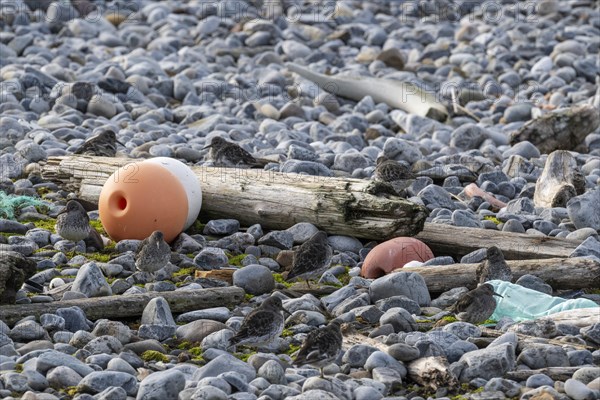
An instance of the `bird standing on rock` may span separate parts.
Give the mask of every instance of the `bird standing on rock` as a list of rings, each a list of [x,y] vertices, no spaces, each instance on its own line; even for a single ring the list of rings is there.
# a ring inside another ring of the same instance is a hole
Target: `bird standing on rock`
[[[171,250],[168,244],[164,241],[164,237],[162,231],[154,231],[151,235],[142,241],[139,245],[135,259],[135,264],[137,269],[151,273],[153,273],[161,269],[169,262],[171,255]]]
[[[238,145],[228,141],[218,136],[216,136],[211,139],[210,145],[205,146],[204,149],[210,148],[210,152],[209,155],[215,166],[222,167],[234,167],[241,168],[262,167],[267,164],[262,160],[258,160],[248,152]]]
[[[56,232],[63,238],[70,241],[77,242],[85,239],[89,236],[91,228],[89,222],[89,216],[81,204],[73,199],[67,202],[65,210],[58,214],[56,221],[55,228]]]
[[[282,333],[284,326],[284,318],[281,312],[287,312],[283,307],[281,298],[275,296],[270,296],[263,303],[246,315],[237,334],[230,339],[230,347],[239,345],[263,346],[272,342]]]
[[[287,282],[293,279],[305,279],[308,285],[308,279],[321,274],[329,268],[333,254],[333,250],[328,243],[326,232],[320,231],[315,233],[312,237],[302,244],[294,254],[292,267],[286,278]]]
[[[392,186],[397,193],[401,192],[413,183],[416,176],[408,165],[394,160],[390,160],[383,156],[380,156],[376,162],[376,167],[373,176],[373,178],[377,181],[388,183]]]
[[[299,366],[306,365],[310,365],[320,369],[320,377],[323,378],[323,367],[335,361],[339,354],[342,348],[343,338],[341,330],[341,322],[337,319],[332,319],[327,326],[309,332],[294,361],[294,365]]]
[[[486,282],[490,280],[501,280],[511,282],[513,276],[510,268],[505,261],[502,251],[497,246],[492,246],[487,249],[486,261],[485,259],[477,268],[476,273],[480,283]]]
[[[450,309],[456,316],[458,320],[474,324],[478,324],[487,320],[494,312],[497,304],[493,296],[503,297],[494,291],[494,287],[488,283],[484,283],[475,289],[463,294],[458,300]]]
[[[96,135],[86,140],[74,153],[75,154],[88,155],[93,156],[114,157],[116,154],[116,143],[124,145],[116,139],[116,133],[111,129],[105,129]]]

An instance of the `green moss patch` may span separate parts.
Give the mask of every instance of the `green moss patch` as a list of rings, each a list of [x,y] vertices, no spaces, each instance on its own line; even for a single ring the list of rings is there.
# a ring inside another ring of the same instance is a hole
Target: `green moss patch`
[[[242,262],[247,255],[248,254],[242,254],[235,256],[229,255],[228,253],[228,262],[229,264],[234,266],[241,267],[243,266]]]
[[[452,315],[449,315],[444,317],[441,319],[450,323],[458,321],[456,317]]]
[[[250,352],[248,353],[235,353],[233,354],[234,356],[242,361],[247,362],[251,355],[256,354],[256,352]]]
[[[160,361],[164,363],[165,363],[169,362],[169,358],[164,354],[158,351],[150,350],[148,350],[143,353],[141,357],[144,361],[148,362],[153,361]]]
[[[287,355],[291,355],[298,351],[298,349],[299,351],[301,346],[297,345],[290,344],[288,351],[286,351],[286,352]]]
[[[203,223],[199,220],[196,220],[185,232],[186,234],[191,235],[198,234],[202,234],[205,226],[207,225]]]
[[[283,330],[281,336],[284,337],[288,337],[293,336],[294,333],[290,330],[286,328],[286,329]]]
[[[0,235],[3,236],[8,239],[9,238],[13,236],[24,236],[23,234],[13,233],[4,232],[0,232]]]
[[[498,225],[502,222],[497,218],[496,217],[489,215],[487,215],[483,217],[485,218],[483,219],[491,221],[495,224]]]
[[[29,221],[34,224],[36,228],[39,228],[47,230],[53,233],[56,233],[55,229],[56,219],[49,219],[47,220],[41,220]]]
[[[283,278],[282,274],[275,273],[273,275],[275,282],[283,284],[286,288],[288,288],[292,286],[292,284],[288,282]]]
[[[177,271],[172,274],[173,278],[183,277],[186,276],[193,276],[196,270],[196,268],[192,267],[188,268],[182,268],[178,271]]]

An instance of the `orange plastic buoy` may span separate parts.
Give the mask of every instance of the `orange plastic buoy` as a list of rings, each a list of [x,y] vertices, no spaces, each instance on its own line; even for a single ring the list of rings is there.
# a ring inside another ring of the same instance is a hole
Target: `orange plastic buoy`
[[[396,269],[401,268],[410,261],[419,261],[424,262],[433,258],[434,256],[431,250],[426,244],[419,240],[411,237],[398,237],[382,243],[374,247],[367,255],[363,263],[361,270],[361,275],[366,278],[373,279],[380,277],[387,274]]]
[[[134,239],[143,240],[156,230],[163,231],[165,241],[171,242],[185,229],[189,218],[188,194],[181,180],[168,168],[155,161],[147,160],[142,162],[136,162],[123,166],[110,176],[103,186],[99,200],[99,217],[107,234],[114,240]],[[194,216],[198,216],[199,206]]]

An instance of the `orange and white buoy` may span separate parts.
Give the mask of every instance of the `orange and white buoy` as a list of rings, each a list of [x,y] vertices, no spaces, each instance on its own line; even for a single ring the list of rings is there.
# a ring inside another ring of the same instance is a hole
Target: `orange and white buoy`
[[[202,202],[202,195],[200,183],[192,170],[184,164],[174,158],[158,157],[139,162],[133,162],[120,168],[108,178],[102,189],[99,200],[99,217],[107,234],[115,241],[126,239],[144,239],[157,229],[163,232],[165,241],[171,242],[183,231],[192,225],[199,214]]]

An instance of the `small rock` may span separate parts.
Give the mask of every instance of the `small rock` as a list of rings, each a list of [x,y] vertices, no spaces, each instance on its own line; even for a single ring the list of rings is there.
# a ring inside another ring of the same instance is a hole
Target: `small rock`
[[[596,394],[589,388],[583,383],[577,380],[573,379],[566,379],[564,387],[565,393],[570,397],[575,400],[592,400],[597,399]]]
[[[234,219],[220,219],[218,220],[210,220],[204,228],[203,233],[206,235],[221,235],[223,236],[230,235],[238,231],[239,231],[240,225],[239,221]]]

